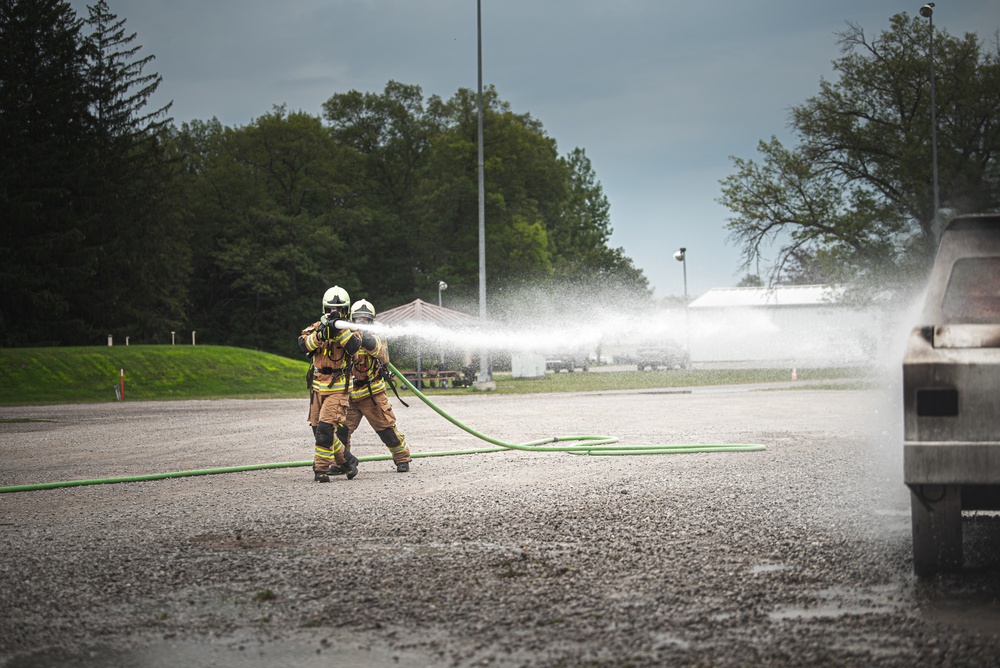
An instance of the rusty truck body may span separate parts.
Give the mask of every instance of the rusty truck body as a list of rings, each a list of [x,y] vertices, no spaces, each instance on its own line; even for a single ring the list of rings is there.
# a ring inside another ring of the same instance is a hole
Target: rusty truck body
[[[914,570],[918,576],[962,568],[962,512],[1000,510],[1000,214],[980,214],[957,217],[944,230],[929,280],[921,320],[909,336],[903,366],[904,448],[904,481],[910,490]]]

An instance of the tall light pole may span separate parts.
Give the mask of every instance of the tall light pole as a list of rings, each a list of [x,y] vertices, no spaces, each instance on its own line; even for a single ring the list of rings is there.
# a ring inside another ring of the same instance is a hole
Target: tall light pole
[[[485,327],[487,319],[486,302],[485,214],[484,170],[483,129],[482,61],[481,10],[481,0],[477,0],[477,51],[478,73],[478,197],[479,219],[479,295],[480,317],[481,324]],[[492,375],[489,359],[489,351],[485,347],[480,350],[480,372],[478,378],[479,382],[492,382]]]
[[[443,308],[442,297],[442,291],[447,289],[448,285],[445,281],[439,279],[438,283],[438,287],[439,307]],[[444,362],[444,354],[443,347],[440,351],[440,362],[443,368]]]
[[[439,307],[443,308],[442,299],[442,291],[448,289],[448,284],[444,281],[440,279],[438,283],[438,287]]]
[[[940,209],[938,167],[936,129],[936,103],[934,61],[934,45],[933,10],[935,3],[931,2],[922,6],[919,11],[920,15],[929,20],[929,50],[930,72],[931,108],[932,161],[933,177],[934,213],[935,219]]]
[[[682,247],[678,251],[674,253],[674,258],[683,264],[684,288],[684,299],[686,305],[688,302],[688,294],[686,272],[686,248]]]
[[[678,251],[674,253],[674,257],[677,261],[682,262],[684,281],[684,305],[685,303],[684,316],[685,325],[684,329],[685,343],[685,348],[688,352],[689,360],[690,358],[690,332],[689,313],[688,302],[689,304],[686,271],[686,247],[681,247]]]

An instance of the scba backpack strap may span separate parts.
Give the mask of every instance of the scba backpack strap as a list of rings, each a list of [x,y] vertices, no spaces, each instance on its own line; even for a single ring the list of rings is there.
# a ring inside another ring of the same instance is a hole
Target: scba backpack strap
[[[394,374],[379,362],[378,369],[378,374],[392,390],[394,394],[403,406],[408,407],[410,406],[399,396],[394,380]]]

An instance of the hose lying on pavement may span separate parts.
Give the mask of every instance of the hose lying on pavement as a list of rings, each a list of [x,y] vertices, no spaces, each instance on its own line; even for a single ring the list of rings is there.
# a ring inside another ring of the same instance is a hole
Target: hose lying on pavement
[[[410,453],[413,458],[435,457],[489,453],[511,450],[535,452],[563,452],[581,455],[604,456],[758,451],[767,449],[762,444],[689,444],[619,445],[616,437],[593,435],[556,436],[518,444],[505,442],[483,434],[462,423],[436,405],[390,363],[389,367],[401,382],[428,406],[451,423],[479,439],[492,444],[497,447],[460,450]],[[309,460],[181,471],[122,477],[67,481],[0,487],[0,493],[31,491],[78,486],[144,481],[269,469],[311,466],[313,462]],[[391,460],[390,454],[357,457],[359,462]]]

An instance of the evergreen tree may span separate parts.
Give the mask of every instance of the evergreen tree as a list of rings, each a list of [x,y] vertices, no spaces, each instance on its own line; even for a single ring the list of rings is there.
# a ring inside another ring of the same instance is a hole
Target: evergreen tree
[[[170,104],[152,111],[146,110],[162,79],[158,74],[144,72],[154,56],[140,56],[141,46],[135,44],[136,34],[125,32],[125,21],[112,13],[104,0],[88,7],[86,50],[88,57],[87,76],[91,115],[92,151],[89,162],[91,166],[86,205],[89,242],[95,249],[100,264],[87,295],[80,303],[81,316],[102,313],[101,329],[147,341],[162,340],[183,321],[189,263],[189,254],[185,236],[170,202],[174,173],[163,148],[163,136],[172,119],[167,117]]]
[[[567,201],[561,206],[561,213],[554,231],[550,233],[558,260],[556,266],[556,277],[582,288],[613,290],[623,297],[643,304],[652,298],[647,279],[625,254],[622,248],[610,248],[608,244],[612,231],[609,203],[590,160],[582,148],[576,148],[561,160],[566,167],[569,184]]]
[[[82,45],[80,21],[67,3],[57,0],[0,0],[0,203],[0,275],[4,296],[0,311],[0,345],[33,345],[70,341],[85,323],[68,319],[96,265],[92,254],[85,246],[87,233],[80,225],[78,205],[87,169],[89,115],[86,82],[86,55]]]

